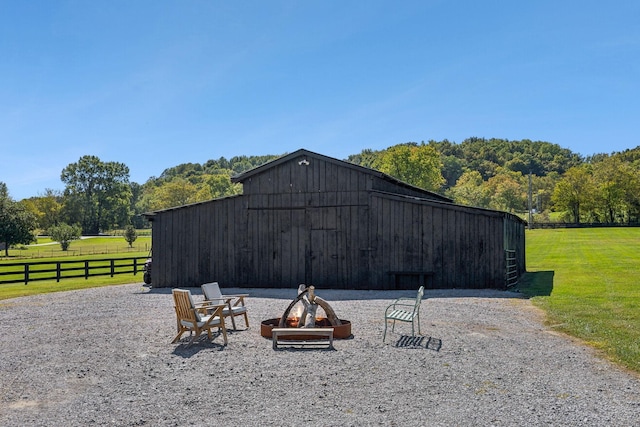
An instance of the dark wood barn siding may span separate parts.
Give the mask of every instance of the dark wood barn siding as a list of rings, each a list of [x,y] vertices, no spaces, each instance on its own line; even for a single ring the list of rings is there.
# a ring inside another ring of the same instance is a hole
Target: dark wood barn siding
[[[370,179],[366,174],[350,168],[340,168],[335,163],[308,157],[301,157],[277,166],[251,178],[249,194],[245,196],[248,200],[248,240],[252,258],[256,260],[247,282],[266,287],[293,287],[302,283],[313,284],[320,287],[347,288],[366,281],[367,263],[367,187]],[[300,165],[299,161],[307,158],[309,165]]]
[[[500,212],[472,208],[436,201],[390,194],[389,183],[364,170],[334,161],[304,155],[280,162],[245,179],[243,195],[158,212],[153,215],[153,284],[158,287],[197,286],[208,281],[218,281],[223,286],[252,287],[296,287],[301,283],[327,288],[376,289],[396,289],[396,280],[390,272],[433,271],[425,285],[434,288],[504,288],[505,249],[517,250],[519,272],[524,273],[524,223],[514,216]],[[398,284],[402,288],[415,289],[418,285],[418,277],[401,275]],[[308,165],[298,163],[306,158]]]
[[[250,263],[245,251],[246,231],[246,207],[241,197],[234,197],[160,212],[153,216],[152,239],[154,245],[152,279],[154,286],[162,287],[193,286],[222,277],[230,277],[239,285],[244,265]]]
[[[413,200],[401,197],[377,194],[372,197],[371,208],[371,221],[374,234],[372,245],[375,249],[371,255],[371,282],[381,285],[383,289],[394,289],[396,285],[394,276],[388,272],[413,272],[420,271],[433,272],[433,276],[425,282],[427,287],[438,288],[504,288],[504,240],[503,231],[504,213],[480,210],[455,205]],[[416,287],[420,278],[407,276],[400,279],[400,287]]]
[[[512,250],[516,252],[518,272],[518,277],[526,272],[525,243],[525,230],[526,224],[513,215],[509,214],[505,214],[504,230],[505,242],[505,250]]]

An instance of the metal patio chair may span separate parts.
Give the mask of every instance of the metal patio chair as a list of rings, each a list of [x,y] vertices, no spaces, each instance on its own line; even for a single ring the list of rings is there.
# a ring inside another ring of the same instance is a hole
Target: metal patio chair
[[[414,324],[417,323],[418,334],[421,334],[420,329],[420,319],[419,314],[422,298],[424,294],[424,286],[419,287],[416,298],[402,297],[398,298],[385,309],[385,326],[383,338],[383,342],[385,341],[388,323],[389,321],[393,321],[392,328],[393,332],[395,329],[395,321],[411,322],[412,336],[415,336],[415,331]]]

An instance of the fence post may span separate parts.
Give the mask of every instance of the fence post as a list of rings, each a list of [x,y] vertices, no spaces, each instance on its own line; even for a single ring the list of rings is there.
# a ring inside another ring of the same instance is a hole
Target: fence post
[[[59,284],[61,277],[61,264],[58,260],[58,262],[56,262],[56,282],[58,282]]]
[[[114,273],[115,267],[114,268],[115,261],[116,260],[112,259],[110,261],[110,267],[111,277],[114,277]]]
[[[25,285],[27,285],[29,280],[29,264],[25,264],[24,267],[24,271]]]
[[[87,260],[86,259],[84,263],[85,265],[85,280],[87,280],[89,276],[89,261]]]

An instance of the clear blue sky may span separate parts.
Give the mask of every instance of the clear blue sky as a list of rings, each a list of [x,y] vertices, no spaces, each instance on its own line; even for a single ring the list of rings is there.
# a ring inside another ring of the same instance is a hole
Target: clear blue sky
[[[640,1],[545,0],[533,1],[423,1],[288,1],[142,0],[128,1],[0,0],[0,180],[6,183],[14,200],[42,194],[46,188],[62,190],[61,170],[84,155],[96,155],[103,161],[121,161],[130,168],[131,180],[141,184],[177,164],[244,155],[280,154],[303,148],[341,159],[367,148],[378,150],[403,142],[447,139],[458,143],[471,136],[549,141],[583,155],[619,151],[640,145]]]

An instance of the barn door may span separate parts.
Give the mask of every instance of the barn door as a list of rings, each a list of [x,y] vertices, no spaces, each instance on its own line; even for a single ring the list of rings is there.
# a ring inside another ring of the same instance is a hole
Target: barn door
[[[308,283],[319,288],[337,288],[344,287],[344,275],[343,266],[345,259],[344,253],[343,234],[339,227],[338,212],[337,207],[307,208],[307,219],[309,226],[310,237],[309,260]]]
[[[293,287],[305,282],[305,267],[308,263],[307,256],[309,249],[309,234],[305,224],[306,219],[304,210],[287,209],[283,210],[254,209],[249,211],[248,249],[252,262],[245,266],[247,270],[248,282],[255,286],[264,287]]]
[[[311,264],[310,279],[309,283],[319,288],[333,288],[337,287],[339,262],[338,245],[338,230],[327,230],[311,229],[311,241],[310,254]]]

